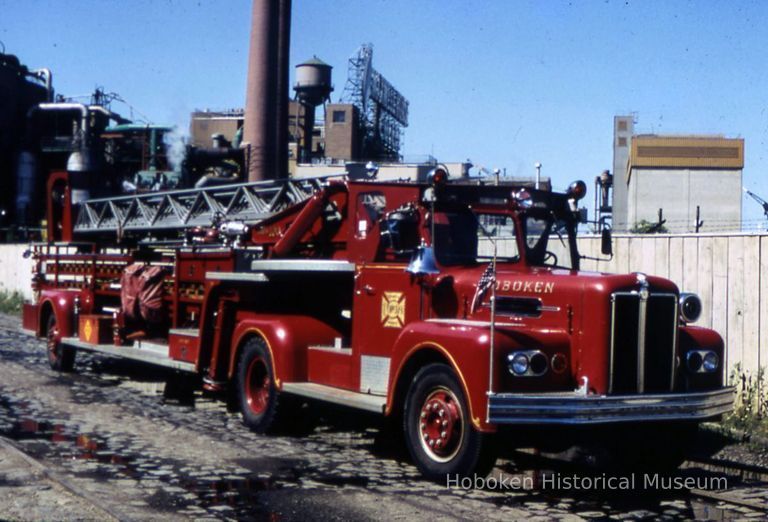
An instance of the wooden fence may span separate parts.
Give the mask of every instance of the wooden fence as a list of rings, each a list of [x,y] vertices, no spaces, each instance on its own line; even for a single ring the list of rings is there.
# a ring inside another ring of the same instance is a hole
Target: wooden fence
[[[721,235],[707,234],[684,235],[614,235],[614,258],[607,262],[584,260],[582,269],[624,273],[637,271],[668,278],[675,282],[681,290],[695,292],[700,296],[703,306],[702,318],[696,324],[713,328],[723,336],[727,347],[725,365],[729,374],[738,365],[747,376],[756,379],[759,369],[768,366],[768,309],[768,235],[740,234]],[[600,257],[600,237],[586,236],[579,239],[579,248],[582,254],[591,257]]]

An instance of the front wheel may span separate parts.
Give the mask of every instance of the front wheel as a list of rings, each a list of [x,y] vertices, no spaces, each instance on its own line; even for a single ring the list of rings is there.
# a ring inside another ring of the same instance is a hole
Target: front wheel
[[[47,356],[50,367],[54,370],[64,372],[71,372],[74,366],[75,356],[75,350],[70,347],[62,345],[60,341],[60,334],[55,316],[52,312],[48,319],[46,330]]]
[[[472,426],[466,399],[460,383],[451,368],[444,364],[430,364],[419,371],[415,377],[405,402],[404,425],[406,443],[415,464],[426,478],[437,481],[444,481],[452,475],[464,477],[474,474],[485,477],[490,471],[497,459],[491,436],[479,432]]]

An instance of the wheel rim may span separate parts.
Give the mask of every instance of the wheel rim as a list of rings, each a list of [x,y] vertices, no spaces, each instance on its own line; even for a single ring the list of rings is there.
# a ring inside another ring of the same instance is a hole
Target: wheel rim
[[[252,412],[258,415],[263,413],[267,409],[270,391],[270,379],[266,362],[261,356],[253,360],[249,366],[246,378],[246,400],[249,407]]]
[[[451,390],[441,387],[430,392],[424,401],[419,414],[419,433],[421,446],[427,455],[433,460],[439,462],[446,462],[452,459],[458,452],[462,444],[464,433],[463,415],[459,401]]]
[[[48,356],[50,360],[54,362],[58,360],[59,356],[59,332],[56,326],[55,321],[49,325],[47,333],[47,346]]]

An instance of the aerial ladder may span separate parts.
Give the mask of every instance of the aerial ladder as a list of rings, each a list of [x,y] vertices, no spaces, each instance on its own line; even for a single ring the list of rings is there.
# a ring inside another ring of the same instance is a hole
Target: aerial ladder
[[[73,205],[64,205],[73,212],[70,220],[72,225],[52,238],[66,241],[94,239],[108,235],[119,238],[127,237],[182,238],[184,231],[201,227],[208,227],[227,222],[236,222],[245,225],[253,225],[277,213],[307,200],[326,183],[329,178],[343,176],[338,175],[296,179],[284,179],[157,192],[141,193],[86,200]]]

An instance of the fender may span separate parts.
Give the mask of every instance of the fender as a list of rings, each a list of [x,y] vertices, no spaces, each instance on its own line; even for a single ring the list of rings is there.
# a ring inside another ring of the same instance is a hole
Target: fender
[[[236,327],[232,337],[228,375],[230,379],[235,375],[239,350],[245,340],[252,335],[258,335],[266,341],[274,366],[275,386],[282,390],[282,382],[303,382],[307,380],[307,347],[311,345],[333,345],[333,338],[343,335],[335,329],[313,317],[297,315],[282,315],[262,314],[255,312],[243,311],[236,314]]]
[[[450,364],[462,384],[468,403],[472,422],[478,430],[492,432],[496,428],[486,422],[489,362],[489,345],[490,329],[488,323],[456,320],[443,322],[423,321],[410,323],[399,336],[393,349],[392,361],[397,364],[397,370],[390,375],[388,403],[386,413],[390,414],[396,406],[393,402],[398,392],[404,393],[408,390],[396,390],[401,374],[410,361],[425,350],[434,350],[440,353]],[[569,352],[569,340],[566,332],[546,330],[538,332],[528,331],[523,332],[497,327],[495,339],[495,365],[503,364],[506,352],[518,348],[537,348],[547,353],[556,350]],[[547,390],[554,384],[567,389],[573,385],[571,375],[563,374],[554,382],[550,379],[542,383]],[[497,366],[494,381],[494,391],[500,391],[499,386],[509,387],[509,383],[498,377],[502,374]]]
[[[40,305],[38,311],[38,335],[43,336],[47,333],[43,331],[46,326],[43,321],[43,314],[47,303],[52,307],[61,337],[68,337],[74,335],[76,329],[74,323],[74,303],[75,299],[80,293],[79,289],[46,289],[41,292],[39,301]]]
[[[448,361],[458,377],[468,402],[470,418],[477,429],[483,431],[494,431],[493,427],[485,422],[487,398],[485,393],[488,387],[488,360],[489,342],[488,337],[489,329],[484,326],[462,325],[460,321],[453,323],[441,323],[425,321],[417,321],[407,325],[396,341],[392,353],[392,360],[398,369],[390,374],[389,390],[386,413],[390,414],[395,406],[393,402],[398,391],[404,394],[408,390],[396,390],[397,384],[403,370],[411,359],[425,350],[436,350]]]
[[[722,338],[716,331],[701,327],[693,326],[682,326],[679,331],[679,342],[678,353],[682,374],[678,374],[688,381],[689,390],[702,390],[719,388],[723,386],[726,360],[725,355],[724,342]],[[692,349],[702,349],[715,351],[719,359],[722,370],[709,374],[685,375],[685,355],[687,351]]]

